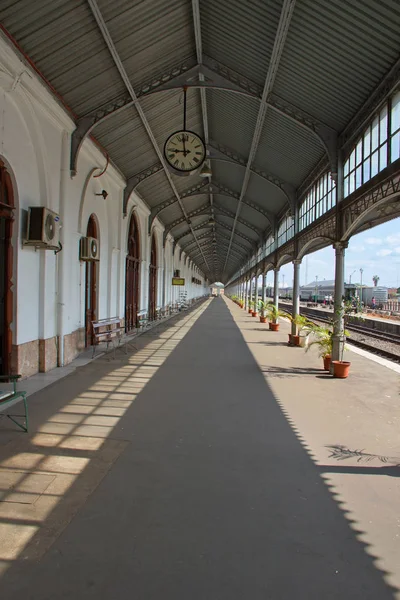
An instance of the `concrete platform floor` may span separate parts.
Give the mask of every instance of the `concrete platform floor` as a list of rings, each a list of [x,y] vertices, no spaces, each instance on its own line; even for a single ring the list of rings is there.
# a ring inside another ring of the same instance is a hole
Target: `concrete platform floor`
[[[162,331],[141,337],[138,352],[109,361],[104,356],[30,396],[32,430],[29,436],[0,424],[0,598],[22,600],[78,599],[193,600],[300,600],[400,598],[400,401],[399,373],[351,352],[352,371],[349,380],[334,380],[323,372],[317,354],[286,346],[288,324],[282,323],[280,332],[274,334],[227,299],[216,298],[171,321]]]

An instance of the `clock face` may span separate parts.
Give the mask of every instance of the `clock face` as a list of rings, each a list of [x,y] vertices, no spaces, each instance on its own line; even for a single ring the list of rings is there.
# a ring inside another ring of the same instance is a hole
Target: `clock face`
[[[205,145],[202,139],[196,133],[189,131],[179,131],[172,134],[167,140],[164,147],[164,154],[167,161],[175,170],[183,172],[190,172],[195,170],[202,165],[206,157]]]

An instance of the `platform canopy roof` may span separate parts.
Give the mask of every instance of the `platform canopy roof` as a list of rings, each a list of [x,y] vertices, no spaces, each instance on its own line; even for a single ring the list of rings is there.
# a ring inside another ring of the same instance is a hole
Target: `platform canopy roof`
[[[395,0],[145,0],[0,0],[0,18],[4,34],[13,39],[72,111],[78,127],[73,144],[73,164],[79,169],[78,153],[80,141],[89,133],[98,141],[128,181],[125,202],[134,188],[174,237],[209,279],[227,281],[254,251],[283,213],[294,211],[298,189],[322,161],[334,174],[337,162],[336,141],[390,70],[396,67],[399,56],[400,4]],[[202,135],[207,145],[212,177],[178,177],[167,170],[162,148],[167,137],[183,125],[183,86],[187,85],[187,128]]]

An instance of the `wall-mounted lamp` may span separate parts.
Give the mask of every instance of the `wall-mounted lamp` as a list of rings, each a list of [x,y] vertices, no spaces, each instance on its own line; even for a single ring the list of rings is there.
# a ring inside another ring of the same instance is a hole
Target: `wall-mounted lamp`
[[[102,196],[105,200],[108,196],[108,192],[107,191],[103,189],[101,192],[102,193],[95,193],[95,196]]]

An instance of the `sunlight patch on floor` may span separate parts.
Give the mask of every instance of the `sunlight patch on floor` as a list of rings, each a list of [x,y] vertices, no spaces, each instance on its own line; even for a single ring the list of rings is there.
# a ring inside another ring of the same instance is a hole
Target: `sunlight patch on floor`
[[[46,420],[31,438],[24,438],[19,447],[25,446],[23,450],[4,460],[0,464],[0,576],[18,559],[38,559],[51,545],[89,496],[127,445],[127,441],[110,439],[111,434],[133,402],[209,305],[209,301],[180,321],[160,332],[159,336],[127,359],[125,364],[118,366],[74,398]]]

